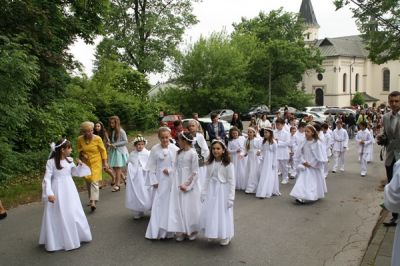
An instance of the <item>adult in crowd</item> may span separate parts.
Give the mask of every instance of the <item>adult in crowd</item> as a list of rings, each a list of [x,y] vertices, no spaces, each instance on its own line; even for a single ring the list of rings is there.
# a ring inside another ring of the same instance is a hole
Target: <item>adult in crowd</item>
[[[355,138],[356,126],[356,120],[354,115],[351,111],[350,114],[346,117],[346,121],[345,121],[348,126],[348,129],[347,127],[349,137],[351,140],[354,136]]]
[[[219,114],[215,113],[212,113],[211,116],[211,123],[208,124],[206,129],[209,137],[210,142],[211,142],[215,139],[225,140],[225,131],[222,122],[219,121]]]
[[[107,147],[110,141],[108,135],[107,130],[106,130],[104,125],[101,121],[97,121],[95,124],[94,129],[94,134],[101,137],[104,145]],[[115,184],[115,175],[110,167],[106,169],[103,170],[111,177],[111,186],[114,186]],[[104,182],[100,182],[100,189],[101,189],[106,186],[105,180]]]
[[[235,112],[233,115],[231,123],[230,123],[232,127],[234,126],[238,128],[241,132],[243,129],[243,125],[238,113]]]
[[[260,119],[257,124],[259,130],[261,130],[263,128],[269,128],[271,127],[271,123],[270,122],[267,118],[267,115],[266,114],[262,114]]]
[[[391,112],[386,113],[383,117],[383,134],[378,137],[378,144],[386,147],[386,156],[385,161],[386,173],[388,182],[392,181],[393,173],[393,167],[397,159],[399,159],[400,153],[400,91],[394,91],[389,94],[388,98],[388,102],[391,109]],[[392,213],[392,218],[389,222],[383,224],[386,226],[396,226],[396,222],[398,218],[398,213]]]
[[[107,161],[107,153],[101,137],[93,134],[94,123],[88,121],[84,122],[80,125],[81,133],[82,135],[79,136],[77,142],[77,149],[79,154],[79,158],[78,162],[82,161],[87,164],[91,171],[91,175],[84,177],[87,185],[89,200],[89,205],[93,212],[96,208],[96,203],[99,199],[99,183],[102,179],[102,170],[109,168]]]
[[[0,220],[5,218],[7,217],[7,213],[5,209],[2,204],[1,199],[0,201]]]
[[[192,119],[196,121],[197,123],[198,128],[198,132],[204,135],[204,131],[199,121],[199,117],[198,113],[192,113]]]

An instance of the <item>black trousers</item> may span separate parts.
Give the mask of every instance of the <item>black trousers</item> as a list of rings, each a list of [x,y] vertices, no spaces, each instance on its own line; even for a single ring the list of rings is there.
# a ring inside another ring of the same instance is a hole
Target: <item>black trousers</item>
[[[386,172],[388,183],[392,180],[393,174],[393,167],[396,161],[394,158],[393,161],[390,166],[385,166],[386,170]],[[397,220],[398,218],[398,213],[392,213],[392,218],[393,220]]]

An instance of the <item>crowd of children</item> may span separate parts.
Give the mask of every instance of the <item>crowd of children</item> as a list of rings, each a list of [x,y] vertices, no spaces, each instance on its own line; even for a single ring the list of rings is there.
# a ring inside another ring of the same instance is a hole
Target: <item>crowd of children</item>
[[[291,122],[290,126],[283,118],[277,118],[272,125],[260,128],[249,126],[245,135],[236,126],[230,129],[228,142],[217,138],[212,141],[209,149],[203,135],[199,131],[199,124],[194,120],[189,121],[187,130],[177,134],[177,143],[171,142],[171,130],[167,127],[161,127],[158,131],[159,144],[154,145],[150,151],[146,149],[147,140],[139,134],[133,141],[134,149],[128,156],[125,149],[118,149],[119,145],[126,146],[126,135],[115,119],[112,124],[114,128],[109,146],[115,149],[112,161],[113,172],[109,167],[105,168],[116,181],[123,177],[120,168],[126,163],[127,172],[125,206],[133,212],[134,219],[139,219],[147,214],[150,218],[145,235],[147,239],[175,238],[179,242],[185,239],[195,240],[200,233],[211,241],[217,240],[222,245],[228,245],[234,235],[233,207],[236,189],[263,199],[281,195],[279,188],[279,175],[283,186],[289,182],[289,177],[297,181],[289,194],[300,204],[324,198],[327,192],[326,179],[328,172],[328,158],[332,153],[334,160],[332,172],[344,171],[344,158],[348,145],[348,135],[340,120],[336,121],[336,128],[332,131],[327,124],[320,125]],[[46,172],[43,184],[43,194],[45,198],[45,208],[39,243],[45,245],[47,250],[71,249],[78,248],[81,242],[91,241],[90,229],[80,203],[78,194],[71,178],[72,175],[82,174],[75,170],[85,164],[80,160],[77,168],[70,157],[71,149],[69,141],[63,139],[53,146],[53,152],[47,164]],[[367,175],[367,163],[371,158],[373,139],[372,133],[368,131],[366,123],[362,121],[359,125],[356,141],[359,146],[359,158],[361,165],[361,176]],[[118,182],[113,191],[119,190]],[[70,237],[65,239],[64,232]],[[58,221],[56,230],[54,221]],[[64,216],[69,219],[60,220]]]

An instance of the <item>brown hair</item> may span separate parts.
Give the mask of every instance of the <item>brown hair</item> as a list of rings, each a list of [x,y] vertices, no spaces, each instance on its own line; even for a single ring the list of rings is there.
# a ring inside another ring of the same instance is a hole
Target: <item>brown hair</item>
[[[273,131],[267,130],[268,129],[263,129],[264,132],[262,133],[264,134],[263,143],[264,144],[268,141],[269,144],[272,145],[274,141],[274,138]],[[265,135],[267,131],[270,133],[269,137],[267,138],[265,138]]]
[[[233,131],[237,131],[239,133],[239,137],[241,135],[241,131],[235,126],[233,126],[229,131],[229,140],[233,139],[232,134]]]
[[[311,129],[311,130],[313,133],[313,139],[315,140],[319,140],[319,136],[317,131],[315,127],[312,125],[308,125],[305,127]]]
[[[215,158],[212,152],[212,147],[217,144],[219,144],[222,148],[224,152],[222,155],[222,163],[224,166],[228,166],[229,165],[231,161],[229,153],[227,150],[226,146],[219,141],[213,141],[210,148],[211,150],[207,163],[210,164],[215,160]]]
[[[109,136],[114,139],[110,140],[113,142],[119,138],[121,128],[120,124],[120,120],[118,116],[111,116],[109,119],[109,126],[111,125],[111,121],[114,121],[115,123],[115,127],[113,128],[110,127]],[[112,134],[114,131],[114,137]]]
[[[54,157],[55,164],[57,169],[60,170],[64,167],[61,166],[61,155],[62,149],[71,148],[71,144],[70,141],[64,139],[59,139],[55,145],[57,146],[63,143],[61,146],[55,148],[55,151],[52,152],[49,159],[53,159]],[[71,164],[71,160],[70,162],[66,157],[66,161]],[[63,141],[65,140],[65,142]]]
[[[178,139],[185,142],[190,145],[192,145],[193,141],[193,137],[191,133],[187,132],[183,132],[179,134],[178,135]],[[180,154],[183,150],[183,149],[181,146],[179,150],[178,149],[178,154]]]

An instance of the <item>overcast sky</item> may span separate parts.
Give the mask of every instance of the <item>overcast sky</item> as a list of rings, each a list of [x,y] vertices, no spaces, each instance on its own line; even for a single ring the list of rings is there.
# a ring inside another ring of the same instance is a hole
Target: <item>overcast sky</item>
[[[285,11],[294,12],[299,12],[300,6],[302,0],[204,0],[199,3],[194,3],[194,13],[200,22],[187,30],[184,39],[184,43],[194,43],[201,35],[206,36],[215,31],[220,31],[224,29],[228,32],[232,31],[232,23],[240,21],[241,17],[250,18],[257,16],[260,11],[266,12],[283,7]],[[359,34],[351,12],[348,7],[346,7],[336,12],[332,0],[312,0],[313,7],[320,27],[319,38],[345,36]],[[84,66],[86,73],[91,77],[94,57],[94,46],[89,46],[78,40],[71,48],[71,50],[77,60],[79,60]],[[155,83],[166,78],[159,75],[150,77],[150,83]]]

